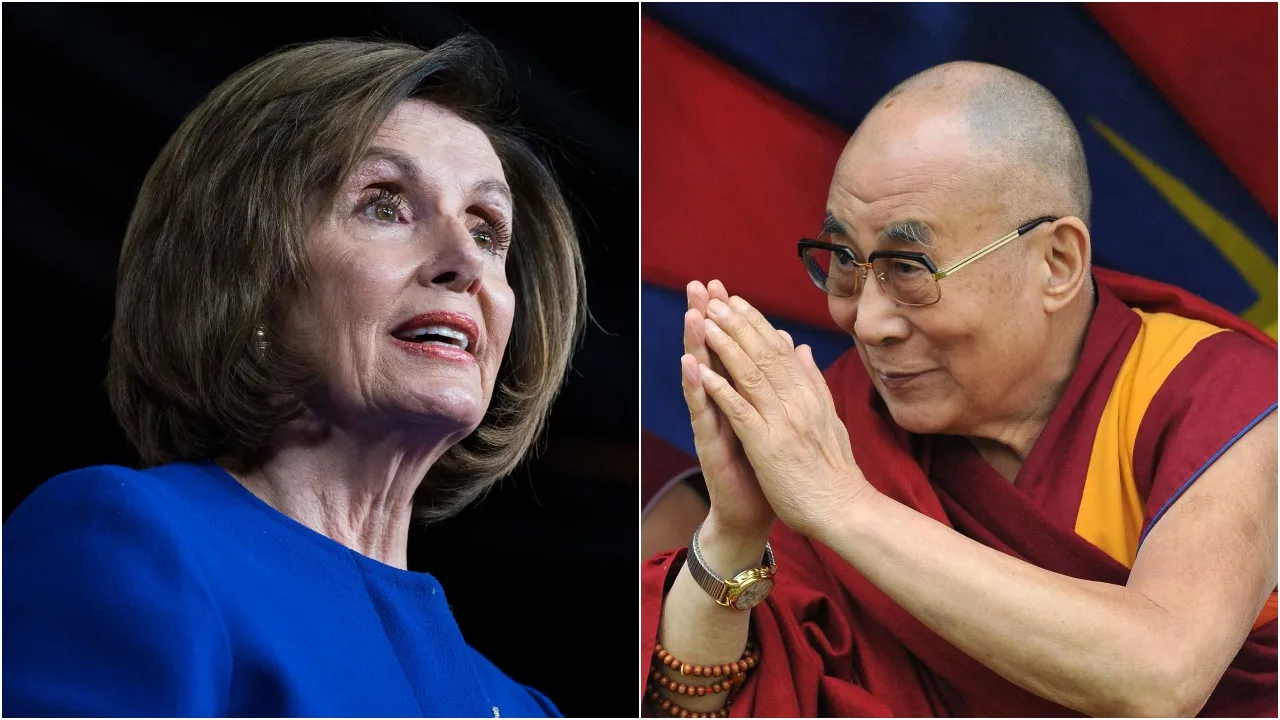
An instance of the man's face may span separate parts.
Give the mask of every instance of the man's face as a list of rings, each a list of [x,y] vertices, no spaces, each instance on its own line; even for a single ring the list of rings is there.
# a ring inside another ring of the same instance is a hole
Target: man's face
[[[871,275],[857,297],[829,297],[829,310],[836,323],[855,338],[860,357],[897,423],[914,433],[972,434],[987,423],[1004,422],[1034,399],[1026,396],[1038,384],[1024,382],[1037,373],[1045,340],[1045,317],[1033,283],[1027,282],[1032,254],[1016,241],[941,281],[941,301],[926,307],[904,306],[894,301]],[[990,185],[958,119],[901,103],[873,112],[844,150],[830,188],[827,210],[843,229],[828,240],[850,246],[861,263],[875,250],[920,251],[928,255],[939,269],[946,268],[1014,229]],[[929,244],[912,242],[888,232],[910,220],[923,228]]]

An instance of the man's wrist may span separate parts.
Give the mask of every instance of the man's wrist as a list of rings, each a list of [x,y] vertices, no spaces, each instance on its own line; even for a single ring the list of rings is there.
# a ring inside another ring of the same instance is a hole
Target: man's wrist
[[[698,543],[701,558],[706,567],[717,576],[725,580],[732,578],[744,570],[762,565],[765,546],[771,526],[752,532],[731,531],[727,529],[716,520],[713,510],[708,516],[698,531]]]
[[[877,522],[886,511],[886,504],[897,505],[898,503],[868,485],[871,490],[860,493],[841,505],[838,511],[832,513],[828,521],[820,524],[816,531],[806,536],[828,547],[843,556],[848,549],[865,542],[864,534],[881,525]]]

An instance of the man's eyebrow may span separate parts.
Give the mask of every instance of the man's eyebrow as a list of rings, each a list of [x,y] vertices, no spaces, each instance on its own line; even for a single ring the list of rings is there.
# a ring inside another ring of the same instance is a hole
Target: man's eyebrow
[[[917,220],[903,220],[891,224],[881,231],[880,238],[882,242],[901,244],[912,244],[932,247],[933,243],[932,233],[927,225]]]
[[[846,236],[850,236],[851,234],[846,226],[829,211],[827,211],[820,232],[824,235],[832,235],[834,234]]]

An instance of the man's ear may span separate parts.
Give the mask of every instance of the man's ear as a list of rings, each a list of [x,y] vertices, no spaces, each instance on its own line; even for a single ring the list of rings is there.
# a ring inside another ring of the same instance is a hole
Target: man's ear
[[[1087,291],[1090,273],[1091,257],[1091,241],[1089,232],[1083,221],[1073,215],[1059,219],[1051,224],[1048,232],[1038,245],[1041,251],[1043,285],[1042,292],[1046,312],[1055,313],[1068,305],[1080,294]]]

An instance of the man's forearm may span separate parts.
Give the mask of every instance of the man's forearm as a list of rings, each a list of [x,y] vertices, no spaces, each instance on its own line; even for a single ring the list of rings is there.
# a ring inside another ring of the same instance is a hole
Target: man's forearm
[[[1094,715],[1127,714],[1160,707],[1164,672],[1157,643],[1168,634],[1163,610],[1123,586],[1079,580],[1047,571],[970,540],[948,527],[879,494],[856,506],[838,527],[820,539],[923,624],[973,658],[1020,687],[1065,706]]]
[[[657,641],[683,663],[706,666],[731,663],[741,658],[745,648],[748,633],[750,612],[720,606],[695,582],[687,567],[682,567],[664,601]],[[711,570],[721,577],[731,577],[744,569],[758,565],[762,558],[766,537],[743,538],[723,536],[710,518],[703,526],[699,538],[700,553]],[[664,693],[665,697],[692,711],[706,712],[724,707],[728,693],[710,694],[700,697]],[[685,684],[709,684],[718,679],[680,678],[678,673],[669,672]]]

